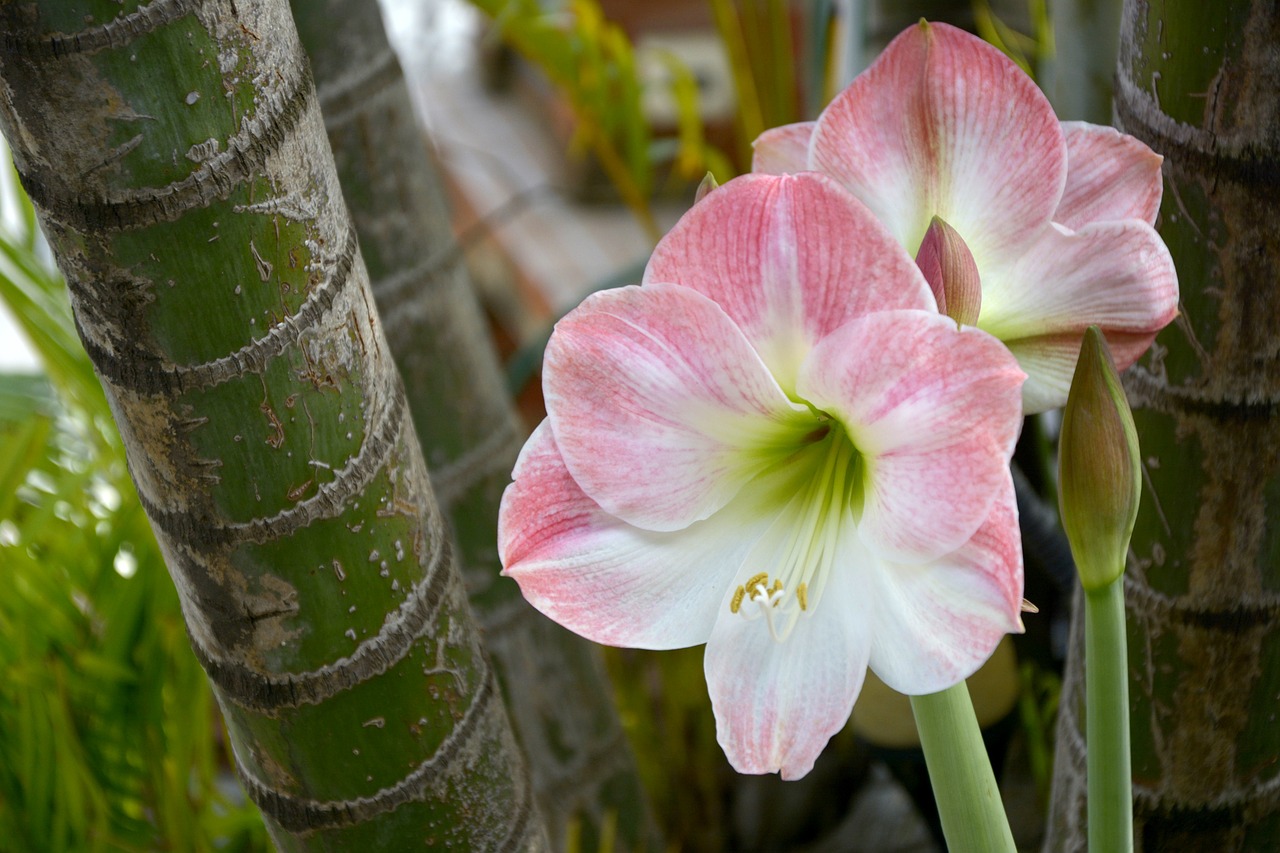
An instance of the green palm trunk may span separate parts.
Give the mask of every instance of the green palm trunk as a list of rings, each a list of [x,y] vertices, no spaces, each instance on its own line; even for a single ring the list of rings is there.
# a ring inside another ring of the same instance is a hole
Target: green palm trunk
[[[496,537],[498,504],[524,437],[452,232],[441,183],[427,155],[405,82],[373,0],[292,0],[300,37],[310,56],[346,200],[357,229],[392,353],[404,378],[411,412],[431,469],[435,491],[459,547],[458,558],[520,742],[528,758],[538,801],[557,850],[576,826],[583,849],[595,850],[612,823],[618,849],[661,849],[595,646],[547,621],[523,601],[514,582],[501,579]]]
[[[246,790],[263,812],[281,849],[405,849],[426,843],[488,849],[529,849],[544,846],[530,788],[473,625],[441,515],[430,491],[408,408],[377,319],[356,240],[343,206],[310,78],[284,0],[156,0],[152,3],[50,0],[0,6],[4,133],[69,285],[81,336],[101,379],[126,445],[130,468],[178,589],[193,648],[216,688]]]
[[[1159,227],[1177,262],[1182,290],[1182,314],[1125,380],[1140,432],[1147,485],[1126,572],[1137,850],[1267,851],[1280,849],[1280,729],[1275,720],[1280,684],[1280,364],[1276,342],[1280,319],[1280,98],[1280,11],[1274,4],[1238,1],[1209,4],[1184,0],[1150,4],[1130,1],[1124,11],[1116,94],[1118,125],[1164,155],[1165,194]],[[1085,849],[1080,637],[1077,625],[1064,689],[1049,850],[1076,851]]]

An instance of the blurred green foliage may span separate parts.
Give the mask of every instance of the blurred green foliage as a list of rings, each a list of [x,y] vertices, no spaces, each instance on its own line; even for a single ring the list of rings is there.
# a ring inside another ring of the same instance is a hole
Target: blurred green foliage
[[[655,137],[640,103],[643,93],[632,43],[622,29],[605,18],[597,0],[566,0],[550,3],[539,0],[472,0],[473,4],[491,18],[497,35],[545,74],[568,101],[576,121],[575,146],[592,154],[617,192],[654,241],[661,235],[648,202],[657,185],[660,164],[672,163],[683,180],[698,180],[708,170],[724,181],[732,176],[732,168],[724,155],[706,142],[697,105],[697,88],[691,74],[672,56],[666,64],[672,75],[671,93],[677,108],[679,133],[676,148]]]
[[[9,179],[2,202],[18,214],[0,226],[0,294],[40,358],[45,376],[0,375],[0,581],[6,592],[0,596],[0,851],[269,850],[260,816],[239,791],[209,685],[189,648],[177,596],[126,470],[123,449],[104,396],[78,340],[62,280],[43,249],[31,205]]]

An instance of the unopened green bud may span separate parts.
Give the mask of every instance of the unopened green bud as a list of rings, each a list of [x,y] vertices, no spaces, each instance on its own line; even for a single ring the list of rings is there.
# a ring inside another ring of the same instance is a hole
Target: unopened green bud
[[[1138,438],[1132,414],[1105,339],[1096,325],[1086,331],[1063,416],[1059,452],[1059,490],[1062,519],[1083,586],[1087,592],[1104,588],[1122,575],[1141,495],[1141,474]]]
[[[708,171],[697,188],[695,194],[694,204],[698,203],[708,194],[718,188],[719,184],[712,172]]]
[[[960,325],[976,325],[981,307],[981,286],[978,268],[970,250],[958,232],[938,216],[934,216],[917,253],[916,261],[934,293],[940,312],[952,318]]]

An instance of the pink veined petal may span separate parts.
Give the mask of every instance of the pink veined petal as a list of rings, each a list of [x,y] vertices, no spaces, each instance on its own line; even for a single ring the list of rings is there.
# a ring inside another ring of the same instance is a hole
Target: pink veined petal
[[[800,384],[801,397],[841,422],[862,459],[864,499],[858,526],[863,543],[879,558],[911,563],[935,559],[956,549],[970,538],[988,516],[1007,475],[1007,465],[1021,426],[1021,384],[1025,376],[1002,343],[973,327],[957,328],[955,321],[934,313],[899,311],[870,315],[851,322],[818,344],[805,365]]]
[[[809,121],[785,125],[764,131],[753,143],[752,172],[777,175],[799,172],[807,169],[809,144],[816,122]]]
[[[1032,350],[1070,343],[1072,370],[1083,329],[1097,323],[1112,343],[1118,369],[1124,369],[1140,356],[1154,336],[1177,315],[1178,287],[1176,272],[1169,251],[1150,225],[1134,220],[1093,223],[1072,234],[1056,226],[1045,230],[1034,248],[1008,266],[992,271],[983,281],[983,306],[978,326],[1001,339],[1016,353],[1031,379],[1030,390],[1035,391],[1041,380],[1024,356]],[[1064,403],[1068,384],[1061,386],[1061,397],[1047,397],[1048,408]],[[1029,399],[1026,412],[1041,411],[1044,400],[1033,406]]]
[[[811,172],[788,176],[746,175],[725,184],[691,209],[657,245],[644,275],[645,286],[668,281],[696,290],[718,303],[741,329],[784,389],[791,392],[800,363],[814,343],[848,320],[871,311],[899,308],[937,309],[931,291],[915,263],[862,204],[829,179]]]
[[[1024,414],[1034,414],[1065,405],[1081,347],[1082,332],[1067,332],[1019,339],[1008,343],[1009,348],[1029,377],[1023,387]],[[1135,363],[1151,346],[1155,333],[1133,333],[1106,331],[1105,335],[1118,369],[1123,370]]]
[[[549,420],[567,469],[584,493],[609,513],[630,524],[650,530],[676,530],[706,518],[729,502],[771,459],[757,450],[799,430],[811,429],[811,417],[805,409],[789,401],[744,336],[720,307],[695,291],[671,284],[646,287],[626,287],[594,294],[558,323],[545,355],[544,388]],[[699,204],[701,208],[725,192],[722,187]]]
[[[547,420],[542,422],[523,449],[501,504],[498,537],[504,574],[515,579],[528,602],[554,621],[593,641],[618,646],[655,649],[680,648],[707,642],[726,590],[751,546],[768,524],[768,518],[757,522],[729,509],[676,533],[657,533],[632,527],[603,511],[580,490],[565,467]]]
[[[875,600],[870,667],[889,687],[909,695],[922,695],[941,691],[970,676],[987,660],[1005,633],[1022,633],[1020,610],[1023,591],[1023,565],[1016,503],[1011,479],[1006,471],[1004,487],[988,518],[971,539],[955,552],[930,562],[911,566],[885,563],[864,593]]]
[[[1020,250],[1056,211],[1067,172],[1067,152],[1060,125],[1046,98],[1013,62],[982,40],[945,24],[920,23],[897,36],[876,62],[825,108],[811,141],[809,165],[838,179],[874,211],[913,255],[934,215],[939,215],[959,232],[983,270],[986,262]]]
[[[792,780],[805,776],[830,738],[846,724],[864,680],[871,641],[868,622],[857,603],[865,598],[843,558],[834,567],[821,603],[808,616],[802,615],[786,642],[775,642],[760,620],[750,621],[729,611],[727,596],[707,645],[704,666],[717,726],[717,738],[733,767],[741,773],[757,774],[780,772],[783,779]],[[753,570],[746,566],[734,583],[743,583]]]
[[[1068,169],[1064,193],[1053,220],[1075,231],[1092,222],[1114,220],[1139,219],[1153,226],[1159,210],[1163,187],[1161,169],[1163,158],[1140,141],[1109,127],[1079,122],[1063,122],[1062,127],[1067,145]]]

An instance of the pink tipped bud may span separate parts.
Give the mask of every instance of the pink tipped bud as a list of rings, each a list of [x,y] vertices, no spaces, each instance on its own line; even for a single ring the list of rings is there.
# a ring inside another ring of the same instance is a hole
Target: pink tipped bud
[[[1103,589],[1123,573],[1130,539],[1135,523],[1142,486],[1138,439],[1132,414],[1103,334],[1093,325],[1086,332],[1064,412],[1059,447],[1059,489],[1062,520],[1075,559],[1082,584],[1087,591]]]
[[[708,171],[700,183],[696,190],[694,202],[695,206],[699,202],[719,186],[718,182],[712,173]]]
[[[940,312],[952,318],[960,325],[976,325],[981,307],[981,288],[979,272],[971,252],[958,232],[938,216],[934,216],[917,253],[916,261],[934,293]]]

